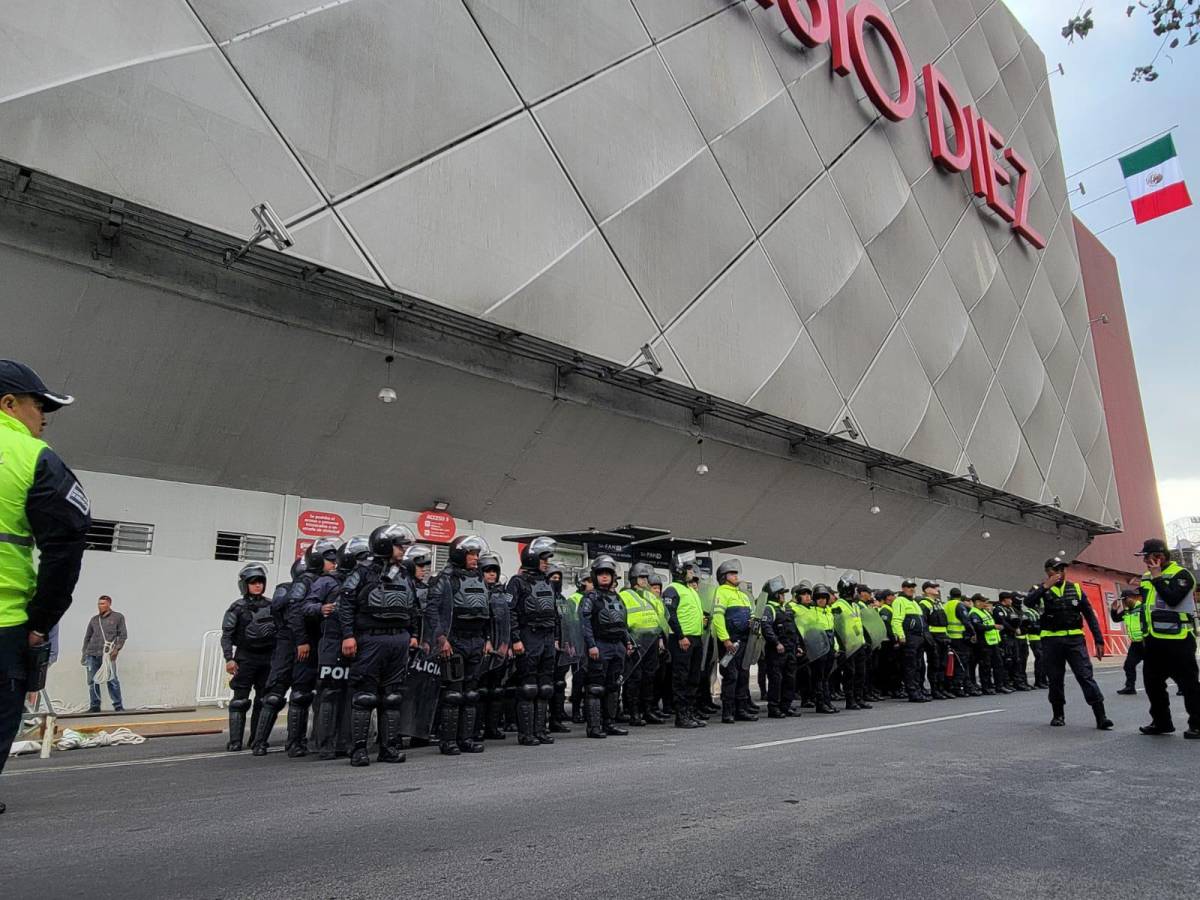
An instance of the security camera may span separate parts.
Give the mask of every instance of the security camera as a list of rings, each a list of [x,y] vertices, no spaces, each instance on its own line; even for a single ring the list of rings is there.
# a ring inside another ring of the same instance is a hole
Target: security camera
[[[252,208],[252,213],[259,224],[256,233],[259,238],[268,237],[279,252],[294,246],[294,240],[284,223],[266,201]]]

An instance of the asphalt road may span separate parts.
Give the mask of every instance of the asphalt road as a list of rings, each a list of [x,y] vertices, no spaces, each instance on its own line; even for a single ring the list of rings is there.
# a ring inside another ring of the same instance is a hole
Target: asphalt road
[[[1099,674],[1117,730],[1098,733],[1075,685],[1069,684],[1068,727],[1052,730],[1044,692],[924,704],[886,702],[872,711],[681,731],[668,727],[643,728],[627,738],[587,741],[578,727],[552,747],[520,748],[512,738],[475,757],[442,758],[432,749],[416,750],[403,765],[353,769],[345,763],[219,753],[223,738],[180,738],[12,761],[0,783],[10,811],[0,819],[0,880],[5,898],[98,896],[128,898],[257,898],[458,897],[597,897],[632,896],[1073,898],[1195,896],[1200,868],[1195,847],[1200,742],[1139,736],[1135,728],[1146,721],[1145,697],[1118,697],[1119,671]]]

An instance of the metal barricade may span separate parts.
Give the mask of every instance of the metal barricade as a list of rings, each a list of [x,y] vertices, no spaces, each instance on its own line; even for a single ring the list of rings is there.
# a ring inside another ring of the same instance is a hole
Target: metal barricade
[[[207,632],[203,635],[196,687],[196,706],[213,705],[223,709],[230,697],[230,692],[224,657],[220,643],[222,632],[217,630]]]

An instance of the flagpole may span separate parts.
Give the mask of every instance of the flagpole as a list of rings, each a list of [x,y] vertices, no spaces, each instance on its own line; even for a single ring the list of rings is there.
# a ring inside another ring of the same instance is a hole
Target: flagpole
[[[1093,233],[1096,237],[1114,229],[1135,221],[1134,216]]]
[[[1120,157],[1126,153],[1162,136],[1169,134],[1180,127],[1178,123],[1165,130],[1150,136],[1131,145],[1117,152],[1066,176],[1068,181],[1083,173],[1092,169],[1104,163]]]

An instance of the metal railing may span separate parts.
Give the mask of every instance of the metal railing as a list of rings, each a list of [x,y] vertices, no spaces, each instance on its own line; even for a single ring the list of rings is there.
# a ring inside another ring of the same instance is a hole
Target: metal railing
[[[215,705],[220,708],[224,707],[228,701],[230,694],[224,658],[220,643],[221,630],[207,631],[203,636],[196,685],[196,706]]]

